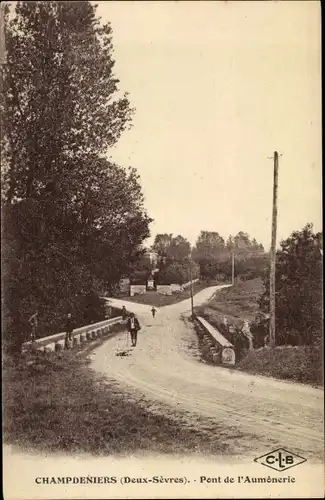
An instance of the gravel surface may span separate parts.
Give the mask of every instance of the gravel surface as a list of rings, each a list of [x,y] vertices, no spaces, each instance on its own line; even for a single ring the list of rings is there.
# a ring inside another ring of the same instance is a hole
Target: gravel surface
[[[254,456],[282,446],[312,461],[323,460],[323,391],[307,386],[260,376],[252,375],[221,367],[207,365],[201,361],[197,348],[196,335],[191,323],[181,318],[190,314],[190,299],[158,309],[155,319],[150,315],[150,306],[111,299],[112,305],[120,306],[124,304],[130,310],[136,313],[140,321],[142,328],[138,335],[138,344],[136,348],[131,349],[125,331],[111,339],[92,353],[92,368],[97,372],[119,383],[120,390],[141,403],[145,397],[152,412],[168,412],[176,417],[181,413],[186,416],[186,426],[207,426],[207,431],[211,432],[211,424],[216,423],[220,432],[220,423],[225,440],[229,436],[229,452],[237,455]],[[196,306],[204,303],[223,286],[214,286],[199,292],[195,297]],[[127,351],[128,356],[118,356],[122,351]]]

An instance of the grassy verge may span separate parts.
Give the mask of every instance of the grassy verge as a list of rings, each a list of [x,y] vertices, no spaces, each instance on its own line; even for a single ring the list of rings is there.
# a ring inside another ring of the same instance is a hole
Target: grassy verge
[[[232,287],[226,288],[219,291],[215,295],[206,305],[196,308],[197,314],[206,316],[207,315],[213,320],[214,317],[219,319],[227,318],[229,323],[236,325],[240,324],[246,319],[250,321],[254,320],[257,313],[258,313],[259,307],[257,302],[264,290],[264,286],[261,279],[257,278],[252,280],[238,282]]]
[[[273,349],[267,348],[263,348],[249,352],[247,356],[237,365],[237,369],[250,373],[263,375],[317,386],[323,385],[322,360],[322,351],[320,347],[312,346],[280,346]]]
[[[233,436],[238,436],[238,430],[230,428],[226,431],[213,422],[209,424],[185,420],[187,415],[177,414],[174,410],[155,407],[155,411],[150,411],[150,402],[143,400],[142,405],[131,395],[123,392],[117,384],[109,383],[94,374],[89,365],[88,355],[93,348],[102,341],[96,341],[84,350],[76,351],[65,351],[59,354],[47,354],[39,353],[16,364],[4,363],[3,371],[4,381],[3,401],[5,410],[3,432],[4,442],[18,446],[24,450],[35,450],[48,453],[90,453],[95,455],[126,454],[139,451],[171,453],[191,453],[216,454],[225,453],[233,447]]]
[[[126,295],[120,298],[130,302],[160,307],[173,304],[189,298],[190,298],[190,289],[189,287],[182,292],[176,293],[170,296],[161,295],[155,291],[149,291],[144,295],[138,295],[131,297]],[[204,282],[197,282],[193,284],[193,291],[195,295],[197,293],[208,286],[205,282]]]
[[[318,386],[323,384],[322,353],[321,348],[314,346],[279,346],[274,349],[264,348],[248,351],[246,345],[240,332],[240,328],[244,320],[253,321],[259,310],[258,299],[263,292],[263,285],[260,279],[238,282],[234,287],[227,288],[218,292],[211,301],[204,305],[195,309],[196,314],[204,317],[235,345],[237,363],[234,368],[240,370],[251,373]],[[226,332],[222,321],[225,316],[230,324],[235,325],[235,332],[230,339]]]
[[[248,351],[242,359],[238,358],[236,352],[236,360],[239,359],[234,366],[217,365],[226,369],[236,370],[258,375],[266,376],[281,380],[285,380],[310,385],[316,387],[320,387],[324,385],[323,369],[323,356],[321,346],[278,346],[273,349],[269,347]],[[202,361],[208,364],[215,366],[212,359],[211,353],[204,348],[205,344],[203,338],[204,331],[196,321],[194,325],[198,337],[197,345]]]

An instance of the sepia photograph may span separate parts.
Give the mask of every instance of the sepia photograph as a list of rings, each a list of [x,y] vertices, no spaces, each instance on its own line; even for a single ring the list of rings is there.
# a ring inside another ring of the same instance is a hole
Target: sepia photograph
[[[324,492],[323,236],[322,225],[321,22],[319,1],[116,1],[6,1],[1,3],[1,210],[3,470],[4,500],[59,500],[207,498],[323,498]]]

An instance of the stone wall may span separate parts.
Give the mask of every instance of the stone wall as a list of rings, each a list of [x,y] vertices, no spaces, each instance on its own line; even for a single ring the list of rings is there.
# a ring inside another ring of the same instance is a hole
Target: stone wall
[[[157,285],[157,293],[158,293],[162,295],[172,295],[172,292],[171,285]]]
[[[169,285],[171,286],[172,293],[176,293],[184,291],[183,290],[183,286],[179,284],[173,284]]]
[[[235,365],[236,359],[235,350],[233,344],[226,339],[221,333],[206,320],[200,316],[196,316],[196,322],[198,329],[198,334],[200,339],[201,351],[204,357],[216,364]]]
[[[183,289],[184,289],[188,288],[191,284],[191,281],[188,282],[182,285]],[[193,279],[192,282],[193,284],[199,281],[199,278],[195,278],[197,279]]]
[[[110,332],[111,327],[116,324],[122,324],[122,316],[117,317],[100,322],[75,329],[72,334],[72,339],[73,345],[78,345],[84,342],[96,339],[106,335]],[[26,342],[22,344],[22,352],[25,352],[29,350],[52,351],[59,351],[65,348],[66,331],[49,336],[37,339],[33,342]]]
[[[142,295],[146,294],[146,286],[145,284],[143,285],[131,285],[130,288],[130,296],[138,295]]]

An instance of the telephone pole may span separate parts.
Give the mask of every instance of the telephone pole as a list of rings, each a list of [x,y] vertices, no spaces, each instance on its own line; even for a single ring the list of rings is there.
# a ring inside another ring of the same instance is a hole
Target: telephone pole
[[[192,271],[192,249],[190,250],[189,263],[190,281],[190,287],[191,305],[191,316],[193,320],[194,318],[194,311],[193,294],[193,290]]]
[[[269,338],[270,346],[273,347],[276,345],[275,334],[275,299],[276,295],[275,284],[276,262],[276,246],[277,224],[277,204],[278,182],[278,154],[276,150],[274,153],[274,170],[273,193],[273,201],[272,224],[272,236],[271,240],[270,263],[270,315],[269,334]]]
[[[235,259],[234,248],[232,251],[232,285],[234,285],[235,275]]]
[[[6,63],[6,54],[5,35],[5,11],[6,7],[5,4],[1,4],[0,7],[0,67]]]

